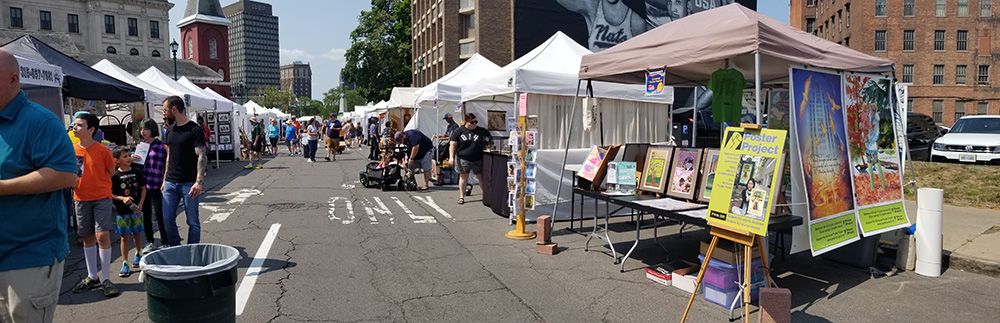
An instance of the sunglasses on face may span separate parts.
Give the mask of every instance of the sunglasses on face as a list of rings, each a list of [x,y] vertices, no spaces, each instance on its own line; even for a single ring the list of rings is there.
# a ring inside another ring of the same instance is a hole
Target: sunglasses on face
[[[478,120],[470,120],[469,123],[474,124],[478,124]]]

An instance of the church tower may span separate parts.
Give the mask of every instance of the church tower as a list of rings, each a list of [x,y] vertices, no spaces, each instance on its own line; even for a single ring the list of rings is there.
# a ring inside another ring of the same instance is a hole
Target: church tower
[[[210,68],[220,74],[223,78],[223,84],[204,84],[216,92],[228,98],[230,97],[230,81],[229,34],[228,30],[231,23],[226,17],[218,0],[188,0],[184,17],[176,24],[180,29],[181,40],[179,40],[181,49],[178,58],[191,60],[199,64]]]

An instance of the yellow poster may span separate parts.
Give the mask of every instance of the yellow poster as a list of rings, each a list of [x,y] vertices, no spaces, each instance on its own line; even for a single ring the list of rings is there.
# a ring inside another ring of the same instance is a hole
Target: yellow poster
[[[726,130],[724,145],[721,149],[714,179],[709,208],[708,224],[734,231],[762,235],[766,234],[767,226],[781,179],[783,149],[787,135],[786,130],[774,130],[768,129],[754,130],[728,126]]]

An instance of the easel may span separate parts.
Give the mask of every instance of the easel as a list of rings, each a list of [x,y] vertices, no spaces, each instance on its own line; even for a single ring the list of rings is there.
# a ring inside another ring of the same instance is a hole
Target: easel
[[[744,322],[749,322],[749,309],[751,293],[752,253],[752,249],[755,245],[759,249],[761,260],[764,270],[765,278],[768,286],[772,286],[773,282],[770,276],[770,272],[767,255],[762,236],[747,233],[737,232],[713,226],[710,230],[712,237],[704,262],[701,266],[696,280],[695,289],[692,293],[689,299],[682,316],[681,322],[685,322],[687,316],[700,287],[706,271],[712,260],[712,256],[713,252],[717,246],[720,238],[730,241],[743,247],[743,279],[741,288],[744,312]]]

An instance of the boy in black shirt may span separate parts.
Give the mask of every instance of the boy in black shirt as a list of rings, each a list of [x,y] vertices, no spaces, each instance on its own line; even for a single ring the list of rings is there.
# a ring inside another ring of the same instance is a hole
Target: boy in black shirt
[[[146,192],[144,175],[139,169],[131,167],[132,161],[131,151],[125,147],[118,147],[113,150],[112,154],[117,164],[116,172],[112,177],[112,192],[116,215],[115,219],[117,232],[120,236],[120,246],[123,262],[119,276],[128,277],[131,273],[128,260],[130,240],[134,241],[134,246],[136,253],[132,266],[138,268],[142,248],[143,218],[141,210],[138,206],[143,204],[146,197]]]
[[[473,113],[467,113],[464,119],[464,126],[453,132],[450,138],[450,163],[455,166],[459,172],[459,187],[460,197],[457,204],[465,204],[464,199],[466,195],[466,188],[470,172],[480,177],[482,170],[483,150],[493,142],[489,131],[484,128],[478,126],[478,121]],[[480,181],[480,187],[484,183]]]

